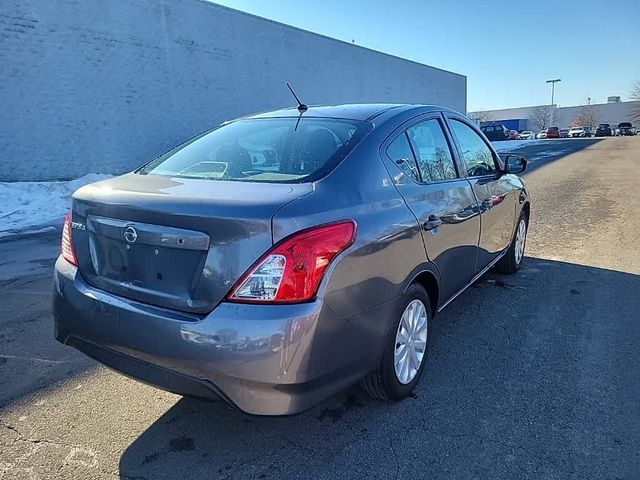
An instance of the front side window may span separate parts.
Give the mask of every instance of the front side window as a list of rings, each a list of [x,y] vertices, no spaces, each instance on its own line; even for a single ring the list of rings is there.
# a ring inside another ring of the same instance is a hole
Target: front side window
[[[457,178],[457,173],[450,149],[438,120],[432,119],[413,126],[407,132],[409,138],[413,147],[422,179],[425,182],[447,180]]]
[[[299,118],[294,117],[240,120],[220,127],[151,162],[139,170],[139,174],[154,174],[205,179],[278,183],[296,183],[315,180],[333,169],[369,131],[370,123],[327,118]]]
[[[469,176],[480,176],[497,174],[497,170],[491,150],[479,135],[471,128],[462,122],[451,119],[450,123],[457,140],[467,172]]]
[[[403,170],[409,176],[416,181],[420,181],[418,170],[406,133],[403,133],[396,138],[387,148],[387,154],[391,160]]]

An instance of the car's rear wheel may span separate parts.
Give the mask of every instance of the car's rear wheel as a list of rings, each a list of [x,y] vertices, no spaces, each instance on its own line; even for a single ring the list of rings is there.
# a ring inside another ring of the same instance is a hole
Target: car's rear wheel
[[[501,259],[497,262],[495,267],[498,272],[511,274],[518,271],[523,261],[526,243],[526,239],[528,231],[528,220],[524,211],[519,218],[512,241],[507,251]]]
[[[375,398],[383,400],[402,400],[411,394],[418,382],[425,368],[430,337],[429,332],[429,322],[431,318],[431,311],[429,297],[423,287],[417,284],[412,284],[402,297],[396,309],[391,327],[389,331],[382,360],[378,368],[362,381],[361,385],[365,392]]]

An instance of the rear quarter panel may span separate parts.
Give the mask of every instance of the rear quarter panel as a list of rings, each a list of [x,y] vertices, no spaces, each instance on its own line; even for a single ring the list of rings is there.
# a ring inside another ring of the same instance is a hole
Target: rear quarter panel
[[[323,305],[334,313],[332,320],[319,323],[316,332],[317,341],[309,357],[338,369],[346,363],[356,363],[361,361],[371,369],[375,368],[382,354],[384,342],[397,301],[407,283],[422,266],[429,269],[417,220],[408,209],[383,165],[379,153],[379,138],[371,136],[364,141],[327,177],[316,183],[314,192],[289,203],[275,215],[273,222],[274,242],[304,228],[345,219],[354,219],[358,225],[355,243],[336,258],[326,273],[318,293]]]
[[[340,318],[348,318],[397,297],[401,293],[408,274],[418,265],[425,262],[426,258],[417,221],[404,202],[382,164],[375,139],[369,139],[366,144],[362,144],[330,175],[316,184],[314,192],[289,203],[275,215],[273,222],[274,242],[304,228],[345,219],[354,219],[358,225],[355,243],[334,261],[321,285],[319,293]]]

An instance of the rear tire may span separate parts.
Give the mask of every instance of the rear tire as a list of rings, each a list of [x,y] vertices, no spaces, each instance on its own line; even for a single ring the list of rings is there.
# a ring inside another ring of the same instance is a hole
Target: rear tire
[[[429,326],[431,318],[431,309],[428,295],[424,288],[418,284],[412,284],[402,296],[395,311],[387,336],[383,357],[377,369],[361,381],[361,387],[369,396],[381,400],[392,400],[399,401],[411,395],[425,368],[430,341]]]
[[[507,251],[501,259],[495,264],[495,270],[501,273],[512,274],[517,272],[522,264],[524,257],[526,243],[526,239],[528,231],[528,220],[525,212],[521,212],[512,241]]]

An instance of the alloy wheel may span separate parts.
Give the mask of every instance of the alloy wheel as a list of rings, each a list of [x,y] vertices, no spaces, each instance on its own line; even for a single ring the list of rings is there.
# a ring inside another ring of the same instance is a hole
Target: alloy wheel
[[[426,351],[428,328],[428,319],[425,304],[421,301],[416,299],[410,302],[405,309],[401,318],[396,335],[394,353],[394,364],[396,377],[399,382],[406,385],[414,379],[418,372],[423,361]]]
[[[515,257],[516,265],[519,265],[523,257],[524,253],[525,246],[526,240],[526,223],[524,218],[521,218],[518,225],[515,242]]]

